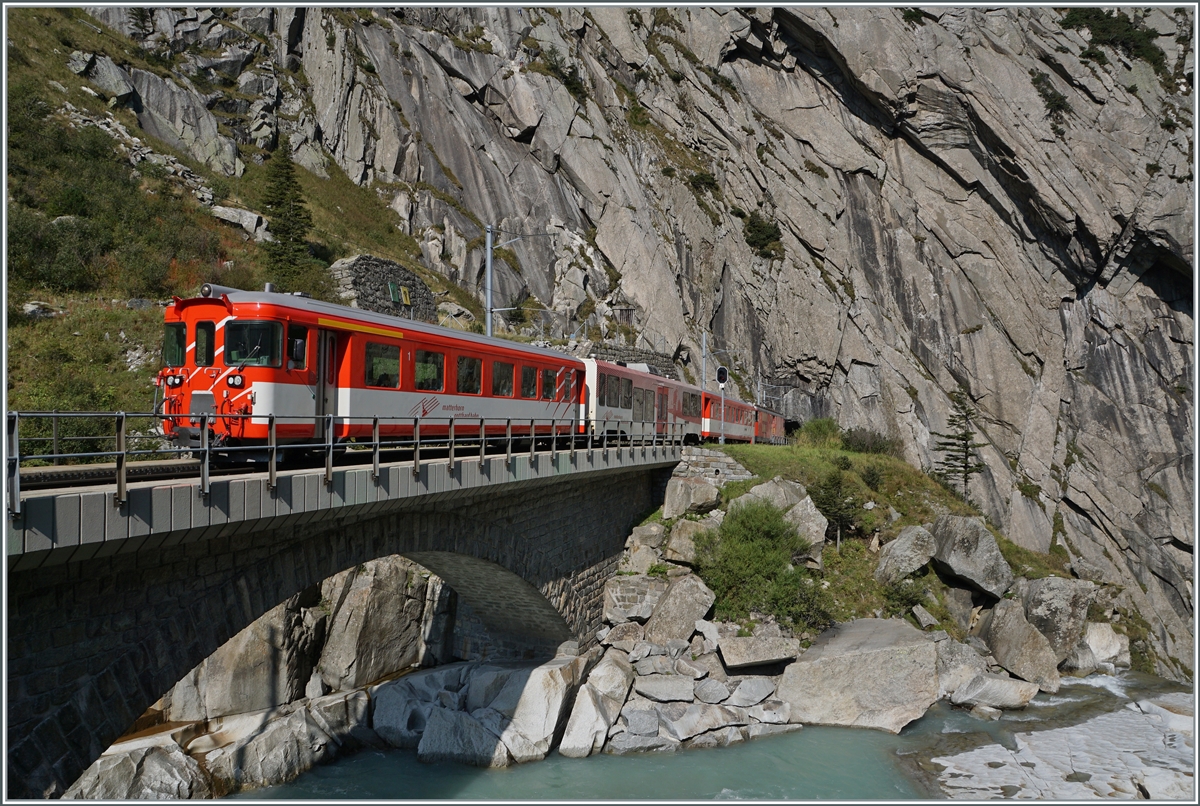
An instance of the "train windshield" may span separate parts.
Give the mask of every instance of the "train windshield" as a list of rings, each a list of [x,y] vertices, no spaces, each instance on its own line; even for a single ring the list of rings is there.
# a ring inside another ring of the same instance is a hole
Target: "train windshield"
[[[162,354],[164,363],[170,367],[184,366],[186,359],[186,323],[166,323]]]
[[[264,366],[279,367],[282,362],[282,343],[283,329],[281,323],[266,321],[239,321],[228,323],[225,327],[225,340],[224,361],[226,366]]]

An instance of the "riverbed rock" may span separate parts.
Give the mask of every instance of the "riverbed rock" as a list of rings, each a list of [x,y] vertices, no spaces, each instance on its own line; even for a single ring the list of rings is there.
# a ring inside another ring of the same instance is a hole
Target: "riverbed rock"
[[[1099,667],[1099,662],[1090,646],[1085,642],[1081,640],[1058,666],[1061,673],[1083,678],[1095,671]]]
[[[616,625],[633,620],[644,622],[651,616],[660,599],[668,587],[668,582],[657,577],[616,575],[605,583],[604,593],[603,618],[609,624]]]
[[[776,699],[768,699],[745,710],[750,719],[761,723],[780,724],[789,722],[791,707],[789,703]]]
[[[92,764],[74,784],[61,796],[65,799],[111,800],[162,800],[205,799],[213,797],[208,778],[196,760],[186,754],[175,744],[138,748],[126,753],[105,754]]]
[[[797,660],[786,668],[778,686],[777,698],[791,704],[791,722],[878,728],[896,733],[906,724],[920,717],[938,697],[935,645],[911,625],[899,620],[859,619],[832,628],[821,634]]]
[[[985,671],[987,667],[984,659],[974,648],[956,641],[948,639],[936,643],[937,661],[937,676],[939,688],[939,699],[943,699],[954,693],[959,687]]]
[[[952,515],[942,515],[935,522],[931,531],[936,541],[936,549],[932,559],[940,570],[962,580],[972,587],[998,598],[1008,589],[1014,580],[1011,569],[1003,557],[994,537],[979,519]]]
[[[1092,651],[1098,663],[1111,663],[1115,666],[1128,668],[1130,663],[1129,640],[1127,636],[1115,632],[1110,624],[1099,622],[1088,622],[1085,627],[1084,640]]]
[[[798,731],[802,729],[803,725],[797,723],[783,724],[776,724],[756,723],[748,726],[745,730],[745,735],[750,739]]]
[[[694,477],[676,478],[668,480],[663,507],[663,518],[669,520],[688,514],[703,514],[715,508],[719,502],[719,491],[717,487],[702,478]]]
[[[683,747],[689,749],[724,747],[743,742],[746,738],[743,732],[744,728],[740,728],[736,726],[728,726],[694,736],[683,743]]]
[[[936,541],[930,532],[919,526],[908,526],[900,534],[881,548],[877,567],[874,573],[875,579],[885,585],[894,583],[925,566],[934,555],[936,548]]]
[[[380,747],[386,745],[371,727],[371,701],[367,692],[361,689],[350,692],[338,693],[311,700],[308,704],[309,715],[326,734],[343,749],[354,750],[364,747]]]
[[[619,715],[633,679],[633,671],[624,652],[610,648],[592,671],[577,693],[572,711],[559,747],[559,753],[569,757],[583,757],[600,751],[611,727]]]
[[[800,651],[800,639],[776,637],[724,637],[719,640],[719,649],[725,666],[730,669],[738,669],[789,660],[796,658]]]
[[[510,676],[496,696],[487,706],[511,720],[513,728],[529,739],[543,757],[548,752],[557,729],[566,716],[565,711],[568,702],[582,681],[587,662],[585,656],[569,657],[563,656],[535,666],[517,670]]]
[[[730,690],[725,684],[712,678],[708,678],[697,683],[694,687],[694,693],[695,699],[701,702],[711,704],[718,704],[723,702],[730,697]]]
[[[761,676],[752,676],[742,679],[724,704],[728,706],[748,708],[759,704],[775,691],[776,685],[770,678]]]
[[[965,706],[982,705],[1000,709],[1023,709],[1039,691],[1038,684],[1002,675],[981,672],[967,682],[957,687],[951,698],[952,704]]]
[[[658,708],[662,728],[669,737],[681,742],[699,734],[729,726],[745,725],[750,721],[742,709],[725,706],[702,703],[668,703]]]
[[[665,645],[672,637],[687,641],[695,630],[695,622],[705,616],[715,600],[715,595],[698,576],[690,575],[676,579],[658,601],[645,627],[646,640]]]
[[[501,740],[468,713],[435,707],[431,710],[417,750],[419,761],[431,763],[449,761],[481,767],[505,767],[512,764],[508,749]]]
[[[1060,677],[1057,670],[1058,661],[1047,639],[1026,620],[1023,607],[1017,600],[1006,600],[999,601],[992,611],[983,636],[998,663],[1011,673],[1023,679],[1037,684],[1044,692],[1055,693],[1060,685]]]
[[[1048,577],[1031,581],[1022,595],[1026,619],[1046,637],[1057,661],[1061,663],[1081,640],[1089,607],[1095,595],[1096,587],[1092,582],[1058,577]]]
[[[237,732],[242,734],[236,740],[207,752],[203,760],[209,773],[231,791],[279,784],[292,780],[300,774],[335,756],[338,747],[303,707],[286,706],[273,712],[256,729]],[[219,741],[224,730],[218,725],[216,732],[208,735],[209,740]],[[240,716],[230,718],[230,722],[243,722]],[[193,744],[189,749],[196,752]]]
[[[682,701],[691,701],[694,696],[694,682],[689,676],[653,674],[635,678],[633,685],[634,690],[646,698],[659,702]]]
[[[613,737],[605,744],[604,752],[608,754],[621,755],[637,752],[676,752],[681,746],[679,742],[667,736],[644,736],[623,732]]]

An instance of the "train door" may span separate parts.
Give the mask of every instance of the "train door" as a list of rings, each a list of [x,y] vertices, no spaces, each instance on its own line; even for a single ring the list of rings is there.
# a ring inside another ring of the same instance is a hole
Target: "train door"
[[[324,418],[328,415],[333,415],[335,422],[334,430],[337,431],[338,401],[338,335],[335,331],[319,330],[317,371],[318,375],[316,402],[317,428],[315,433],[325,439]]]
[[[657,395],[658,401],[656,417],[656,432],[662,434],[667,432],[669,387],[660,384],[657,389]]]

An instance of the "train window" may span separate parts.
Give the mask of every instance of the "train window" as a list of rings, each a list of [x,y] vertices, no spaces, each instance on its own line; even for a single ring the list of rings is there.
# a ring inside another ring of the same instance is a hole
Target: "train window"
[[[566,401],[570,399],[571,374],[569,369],[564,368],[558,370],[557,393],[557,401]]]
[[[597,404],[601,406],[606,405],[607,383],[608,376],[604,374],[599,374],[598,377],[596,393]]]
[[[482,382],[482,359],[466,356],[458,356],[457,361],[457,369],[456,386],[457,392],[464,394],[480,394]]]
[[[236,321],[225,325],[225,339],[224,362],[226,366],[264,366],[279,367],[282,362],[282,352],[283,330],[281,323],[266,321]]]
[[[422,391],[442,391],[444,384],[444,354],[440,353],[421,350],[415,350],[414,379],[415,389]]]
[[[623,378],[621,381],[621,400],[620,404],[621,408],[632,409],[632,393],[633,387],[631,379]]]
[[[632,420],[639,421],[643,420],[643,402],[644,396],[642,388],[634,388],[633,393],[633,411]]]
[[[537,369],[533,367],[523,366],[521,378],[521,398],[533,399],[537,397]]]
[[[620,396],[621,380],[619,377],[610,375],[607,390],[607,406],[614,408],[620,408]]]
[[[659,402],[657,419],[664,422],[667,418],[668,404],[668,392],[664,391],[659,393],[658,398]]]
[[[183,366],[186,361],[186,323],[167,323],[165,327],[162,356],[165,364],[170,367],[176,367]]]
[[[308,328],[301,326],[289,324],[287,341],[288,347],[287,357],[289,369],[306,369],[307,355],[307,338]]]
[[[555,395],[556,372],[552,369],[544,369],[542,372],[542,389],[541,398],[545,400],[553,400]]]
[[[398,346],[376,343],[367,341],[365,352],[365,382],[367,386],[397,389],[399,385],[399,362],[400,350]]]
[[[509,363],[494,361],[492,365],[492,393],[495,396],[506,397],[513,397],[513,389],[514,365]]]
[[[210,321],[197,323],[195,335],[195,365],[199,367],[207,367],[213,365],[215,357],[215,324]]]

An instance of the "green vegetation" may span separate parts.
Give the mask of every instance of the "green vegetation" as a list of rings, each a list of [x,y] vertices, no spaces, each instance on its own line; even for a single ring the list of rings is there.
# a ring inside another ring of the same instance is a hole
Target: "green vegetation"
[[[983,471],[985,466],[977,460],[976,451],[987,444],[974,442],[975,430],[973,423],[975,416],[970,406],[969,397],[965,389],[960,387],[949,394],[952,405],[952,412],[948,420],[949,431],[945,433],[933,432],[936,439],[933,449],[943,455],[935,464],[935,471],[949,482],[957,481],[963,499],[969,499],[969,477]]]
[[[822,178],[828,178],[828,172],[822,167],[812,162],[811,160],[805,159],[804,162],[804,166],[805,170],[821,177]]]
[[[699,193],[707,192],[719,197],[720,189],[716,179],[711,173],[704,171],[695,173],[688,178],[687,182],[689,186],[694,192]]]
[[[1152,177],[1161,170],[1161,165],[1157,163],[1148,163],[1145,167],[1146,173],[1151,177]]]
[[[634,100],[631,104],[627,115],[627,119],[630,124],[636,127],[642,128],[650,124],[651,120],[648,110],[638,101]]]
[[[875,431],[860,427],[854,427],[841,434],[841,440],[843,449],[850,452],[863,453],[884,454],[898,457],[901,449],[899,440],[889,438]]]
[[[904,10],[902,16],[904,21],[911,24],[924,25],[925,20],[925,16],[923,12],[916,8],[909,8]]]
[[[587,87],[580,75],[578,65],[568,65],[555,45],[548,45],[543,52],[541,58],[530,63],[528,69],[551,76],[559,80],[569,92],[581,105],[585,104],[588,96]]]
[[[1061,124],[1065,118],[1065,114],[1072,111],[1066,96],[1054,89],[1048,74],[1032,69],[1030,70],[1031,82],[1043,101],[1049,117],[1054,123]]]
[[[1097,8],[1071,8],[1062,19],[1061,24],[1064,29],[1088,28],[1091,37],[1085,52],[1096,51],[1096,46],[1108,46],[1121,50],[1126,56],[1147,61],[1159,74],[1166,73],[1166,56],[1155,42],[1158,36],[1155,32],[1139,27],[1122,11],[1114,12]]]
[[[262,198],[263,211],[267,215],[274,240],[263,243],[267,276],[285,292],[300,290],[307,291],[315,284],[328,283],[328,274],[320,264],[316,264],[309,258],[307,236],[312,227],[312,216],[305,203],[291,157],[290,140],[285,136],[267,164],[265,191]]]
[[[758,211],[752,211],[746,220],[743,228],[743,232],[746,242],[758,256],[769,259],[782,258],[784,254],[784,250],[781,240],[781,231],[776,221],[764,219]]]
[[[716,613],[719,618],[747,622],[754,612],[774,615],[782,625],[796,630],[807,629],[821,631],[832,624],[829,598],[807,569],[795,566],[812,545],[799,535],[795,526],[784,520],[782,511],[768,502],[755,500],[748,502],[729,513],[717,531],[703,533],[697,542],[700,575],[717,596]]]

